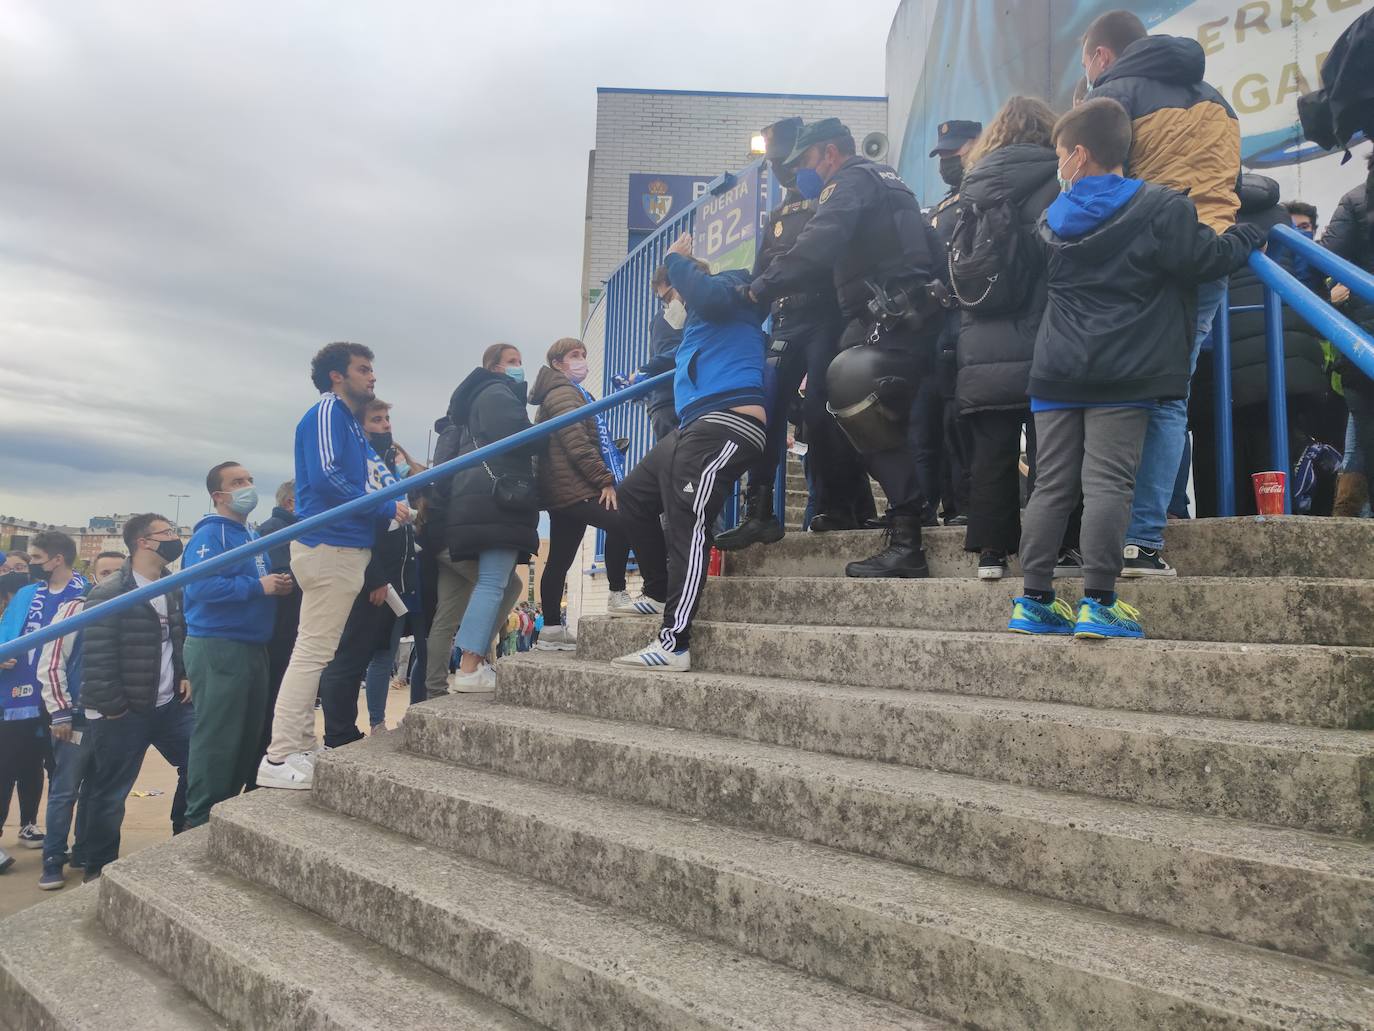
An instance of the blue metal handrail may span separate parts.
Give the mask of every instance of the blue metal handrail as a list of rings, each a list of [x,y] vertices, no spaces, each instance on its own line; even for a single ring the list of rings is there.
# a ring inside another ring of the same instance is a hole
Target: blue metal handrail
[[[82,612],[63,621],[0,645],[0,663],[56,638],[67,636],[132,606],[171,592],[225,567],[280,546],[355,513],[374,510],[379,503],[403,497],[438,480],[546,438],[560,430],[632,400],[671,380],[673,373],[667,372],[616,392],[573,411],[436,466],[361,497],[230,550]]]
[[[1256,250],[1248,261],[1264,287],[1263,304],[1230,308],[1224,298],[1213,333],[1213,354],[1218,490],[1218,516],[1235,515],[1234,446],[1231,413],[1230,342],[1229,314],[1257,310],[1264,311],[1271,467],[1289,473],[1286,375],[1282,307],[1286,304],[1366,375],[1374,379],[1374,336],[1352,322],[1266,254]],[[1273,227],[1268,243],[1289,249],[1370,303],[1374,303],[1374,275],[1344,259],[1286,225]],[[1284,512],[1291,512],[1290,476],[1285,477]]]

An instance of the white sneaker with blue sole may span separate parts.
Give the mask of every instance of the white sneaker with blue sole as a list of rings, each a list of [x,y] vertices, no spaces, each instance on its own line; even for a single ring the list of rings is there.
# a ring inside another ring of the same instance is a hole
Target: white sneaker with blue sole
[[[636,598],[608,608],[608,615],[614,617],[628,617],[662,615],[665,607],[665,603],[657,601],[642,594]]]
[[[650,670],[658,672],[689,672],[691,667],[689,650],[674,652],[665,649],[657,641],[640,651],[621,656],[612,660],[612,664],[617,666]]]

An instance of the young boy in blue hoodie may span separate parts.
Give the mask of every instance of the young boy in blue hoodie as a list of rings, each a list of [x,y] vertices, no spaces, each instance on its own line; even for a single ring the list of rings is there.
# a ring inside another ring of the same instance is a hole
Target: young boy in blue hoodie
[[[206,824],[212,805],[241,793],[256,769],[269,688],[268,642],[274,631],[277,597],[290,594],[294,583],[289,575],[269,572],[268,556],[260,554],[234,563],[186,585],[183,595],[187,634],[184,656],[197,714],[189,750],[186,827]],[[252,475],[236,461],[220,463],[208,472],[206,484],[215,512],[198,521],[184,555],[183,568],[190,568],[258,538],[258,534],[246,525],[248,515],[257,507],[258,499]]]
[[[1236,226],[1220,236],[1199,221],[1193,204],[1180,192],[1122,176],[1133,136],[1130,117],[1116,100],[1089,100],[1061,118],[1053,131],[1061,193],[1041,218],[1039,236],[1046,253],[1049,297],[1035,346],[1029,388],[1037,439],[1037,481],[1023,519],[1020,550],[1025,594],[1015,599],[1009,629],[1026,634],[1069,634],[1088,639],[1144,636],[1137,611],[1115,595],[1136,475],[1151,410],[1157,401],[1187,397],[1191,331],[1196,319],[1197,285],[1228,275],[1245,262],[1261,238],[1254,226]],[[1084,505],[1081,536],[1084,590],[1076,612],[1054,594],[1052,578],[1063,531],[1081,493]]]
[[[680,428],[664,436],[618,487],[619,506],[645,583],[645,595],[610,610],[610,616],[663,615],[658,638],[645,649],[614,659],[616,665],[666,672],[690,670],[689,634],[706,576],[715,522],[731,484],[762,454],[765,446],[764,341],[762,308],[748,297],[749,272],[725,271],[712,275],[705,263],[692,258],[692,237],[685,232],[671,247],[665,261],[669,281],[687,308],[687,318],[675,361],[674,396]],[[659,520],[666,515],[666,535]]]

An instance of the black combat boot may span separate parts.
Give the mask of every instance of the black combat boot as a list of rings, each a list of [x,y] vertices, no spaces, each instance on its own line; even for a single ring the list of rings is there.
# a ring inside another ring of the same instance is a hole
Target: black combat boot
[[[716,536],[713,545],[722,552],[740,550],[756,543],[770,544],[782,539],[786,531],[774,514],[774,491],[772,485],[755,487],[751,486],[745,492],[743,518],[739,525]]]
[[[859,524],[850,511],[842,510],[820,511],[812,517],[808,527],[811,532],[828,532],[854,530],[859,529]]]
[[[858,578],[924,578],[930,575],[924,551],[921,546],[921,517],[912,515],[892,513],[890,529],[884,535],[885,548],[871,558],[849,563],[846,567],[846,576]]]

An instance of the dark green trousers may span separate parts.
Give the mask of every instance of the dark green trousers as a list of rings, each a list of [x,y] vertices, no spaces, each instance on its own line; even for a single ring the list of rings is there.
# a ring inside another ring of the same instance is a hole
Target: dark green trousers
[[[240,793],[253,775],[259,762],[261,729],[265,718],[269,686],[268,652],[265,644],[250,644],[224,639],[187,637],[184,654],[197,719],[190,743],[186,824],[187,828],[207,823],[211,806]]]

